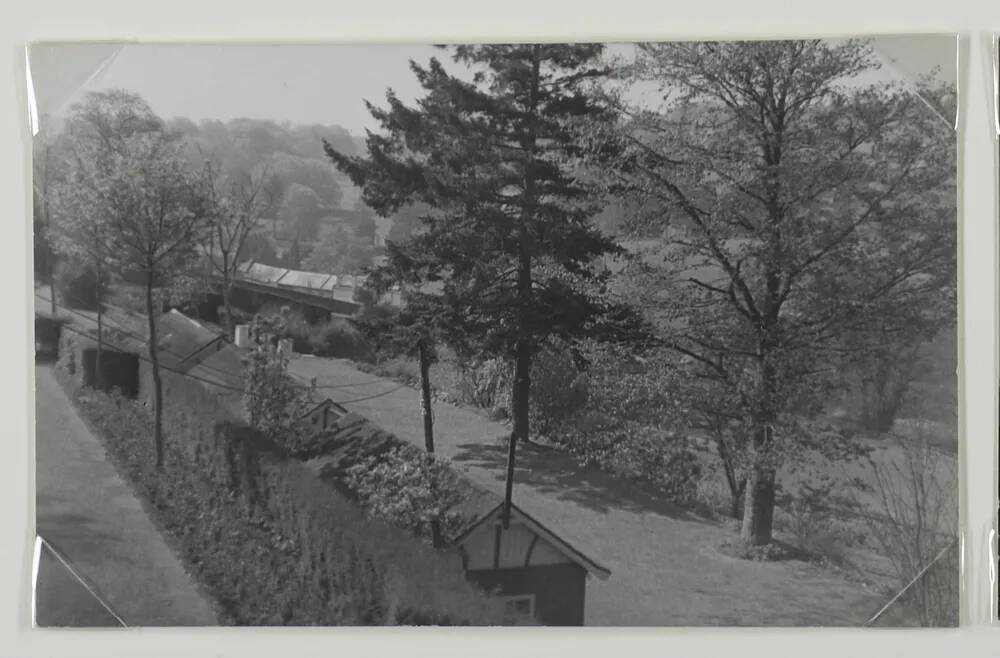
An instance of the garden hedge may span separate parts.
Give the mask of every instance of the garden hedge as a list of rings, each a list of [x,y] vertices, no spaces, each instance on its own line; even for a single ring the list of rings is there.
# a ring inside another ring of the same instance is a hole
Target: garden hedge
[[[492,625],[525,622],[508,617],[501,603],[465,580],[458,555],[437,550],[405,531],[370,518],[313,474],[306,464],[288,456],[275,444],[234,419],[227,419],[201,385],[174,373],[166,373],[166,464],[160,472],[154,468],[151,411],[142,402],[81,387],[72,374],[59,367],[57,375],[101,440],[120,473],[131,482],[159,523],[176,538],[185,563],[218,603],[220,623],[247,625],[376,625],[389,624]]]

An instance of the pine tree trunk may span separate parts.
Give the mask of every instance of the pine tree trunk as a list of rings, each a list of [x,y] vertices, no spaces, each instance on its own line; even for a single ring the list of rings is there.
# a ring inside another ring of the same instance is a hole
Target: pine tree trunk
[[[422,410],[424,429],[425,447],[427,452],[431,454],[435,453],[430,378],[429,372],[430,364],[430,356],[427,342],[423,339],[419,339],[418,344],[421,380],[422,402]],[[433,547],[438,548],[442,547],[444,543],[440,521],[432,518],[430,525]]]
[[[96,285],[95,296],[96,300],[97,340],[97,345],[95,359],[94,386],[96,390],[104,390],[102,361],[103,351],[103,316],[102,273],[100,257],[96,261],[95,273]]]
[[[538,92],[540,85],[540,46],[534,45],[533,51],[532,73],[529,106],[528,131],[522,142],[522,147],[527,155],[524,174],[524,205],[521,213],[518,246],[517,299],[522,315],[530,306],[532,291],[532,235],[529,227],[534,219],[534,210],[536,199],[534,163],[537,146],[536,123],[538,108]],[[532,338],[526,327],[525,317],[520,317],[520,333],[515,345],[515,364],[512,391],[511,413],[513,426],[509,441],[504,504],[502,515],[503,527],[508,527],[510,516],[517,441],[529,439],[530,380],[533,352]]]
[[[430,358],[428,347],[425,340],[421,339],[418,343],[420,366],[422,398],[422,409],[424,430],[425,446],[428,453],[435,453],[433,431],[433,425],[430,376],[429,378]]]
[[[503,517],[504,527],[509,522],[517,444],[518,440],[527,440],[529,435],[530,383],[530,375],[532,356],[530,344],[527,340],[522,339],[517,342],[514,375],[512,389],[512,414],[513,428],[509,439]]]
[[[146,275],[146,302],[148,325],[148,351],[151,367],[154,392],[154,429],[155,465],[158,470],[162,469],[164,452],[162,426],[162,404],[163,396],[158,353],[157,349],[156,314],[154,304],[153,272],[152,267],[148,267]]]

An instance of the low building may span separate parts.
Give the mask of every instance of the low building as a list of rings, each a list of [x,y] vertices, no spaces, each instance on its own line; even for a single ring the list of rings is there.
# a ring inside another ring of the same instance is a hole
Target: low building
[[[157,346],[161,365],[176,371],[187,372],[216,352],[222,349],[227,343],[225,336],[221,333],[208,327],[185,315],[175,308],[159,316],[157,323]]]
[[[66,373],[80,384],[108,391],[117,389],[126,397],[135,399],[140,396],[142,361],[146,346],[137,338],[112,328],[105,328],[100,346],[100,359],[98,360],[98,345],[96,328],[76,319],[61,323],[58,347],[53,355],[60,360]],[[100,364],[100,377],[96,376]]]
[[[468,578],[488,591],[494,591],[514,609],[530,614],[542,624],[560,626],[578,626],[584,623],[587,575],[603,580],[609,578],[610,570],[594,561],[516,505],[512,504],[509,523],[505,526],[502,519],[503,505],[501,501],[451,541],[460,551]]]
[[[58,351],[60,342],[62,327],[71,323],[72,318],[54,316],[36,311],[34,324],[35,346],[35,358],[42,361],[55,360],[58,356]]]
[[[611,572],[561,537],[551,525],[542,522],[517,505],[512,505],[511,517],[506,527],[502,522],[502,496],[471,481],[455,470],[464,502],[456,511],[463,521],[446,537],[450,547],[459,556],[468,579],[506,601],[510,608],[530,615],[543,625],[562,626],[578,626],[584,623],[587,578],[591,576],[604,580]],[[355,412],[338,418],[317,444],[316,455],[306,463],[322,480],[348,497],[353,495],[347,483],[350,468],[399,447],[413,451],[420,448],[383,430]]]
[[[242,390],[243,386],[242,374],[243,362],[243,355],[240,349],[231,344],[225,344],[219,349],[213,351],[191,368],[188,373],[204,384],[209,384],[209,389],[216,393],[236,393]]]

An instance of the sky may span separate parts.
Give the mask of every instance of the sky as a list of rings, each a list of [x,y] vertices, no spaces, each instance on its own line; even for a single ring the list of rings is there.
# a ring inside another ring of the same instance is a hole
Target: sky
[[[375,126],[363,103],[364,99],[380,105],[389,86],[406,102],[418,97],[420,89],[408,65],[411,59],[424,63],[432,56],[447,56],[433,46],[418,44],[392,45],[249,45],[245,44],[205,45],[88,43],[84,44],[35,44],[29,51],[30,78],[37,115],[59,115],[87,90],[121,87],[142,95],[156,112],[165,118],[184,116],[196,121],[204,119],[259,118],[298,123],[338,124],[356,134]],[[873,43],[885,65],[882,75],[891,79],[913,79],[940,67],[939,78],[952,83],[956,80],[956,41],[954,36],[897,36],[873,38]]]

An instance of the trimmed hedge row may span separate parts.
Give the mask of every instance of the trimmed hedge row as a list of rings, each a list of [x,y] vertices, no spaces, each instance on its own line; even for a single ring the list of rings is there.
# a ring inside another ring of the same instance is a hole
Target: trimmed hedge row
[[[151,505],[159,522],[176,537],[186,563],[219,603],[221,623],[244,625],[356,625],[435,624],[493,625],[526,622],[509,617],[501,603],[466,581],[457,555],[439,552],[404,531],[369,518],[313,474],[305,464],[287,457],[281,449],[250,429],[225,419],[200,384],[167,373],[165,421],[167,432],[165,467],[160,473],[154,468],[151,413],[142,403],[81,387],[71,373],[58,369],[59,378],[83,414],[94,427],[119,471]]]

